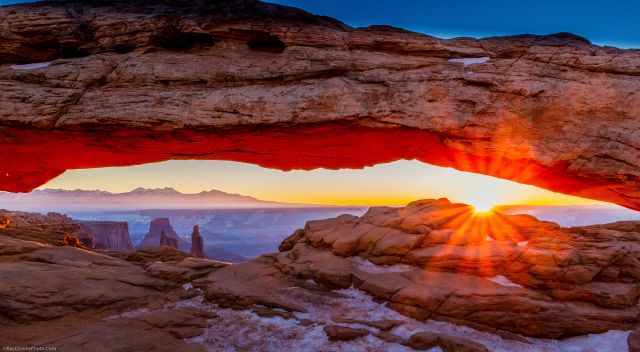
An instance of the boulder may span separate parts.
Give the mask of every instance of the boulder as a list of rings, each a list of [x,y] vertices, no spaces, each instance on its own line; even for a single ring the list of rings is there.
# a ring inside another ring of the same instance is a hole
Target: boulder
[[[333,341],[350,341],[362,337],[369,335],[369,331],[365,329],[358,329],[345,326],[335,325],[328,325],[324,327],[324,331],[329,339]]]
[[[412,335],[409,339],[406,344],[411,347],[417,350],[428,350],[434,347],[438,346],[445,352],[489,352],[489,349],[482,345],[467,339],[428,332],[419,332]]]
[[[636,277],[640,264],[639,227],[630,222],[583,227],[565,228],[527,216],[503,214],[498,211],[476,217],[468,206],[455,204],[444,199],[416,201],[403,208],[373,208],[361,217],[347,216],[308,222],[305,228],[286,240],[286,248],[275,257],[275,267],[288,276],[310,279],[332,288],[346,288],[354,286],[380,300],[396,311],[419,320],[435,319],[449,321],[507,336],[513,333],[536,337],[554,338],[629,329],[638,322],[640,290]],[[498,230],[485,225],[489,222],[510,224]],[[427,241],[434,232],[439,240]]]

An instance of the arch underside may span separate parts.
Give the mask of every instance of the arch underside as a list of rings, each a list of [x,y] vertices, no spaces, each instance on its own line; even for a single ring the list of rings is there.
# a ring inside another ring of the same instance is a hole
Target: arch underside
[[[558,192],[613,202],[635,209],[639,205],[620,195],[620,184],[597,179],[597,175],[571,175],[566,162],[547,166],[530,159],[513,159],[503,155],[474,153],[456,148],[449,137],[427,131],[400,127],[375,127],[352,123],[316,123],[302,126],[279,126],[240,128],[215,131],[184,129],[161,132],[138,129],[126,129],[115,131],[36,131],[12,128],[3,130],[2,147],[6,154],[0,170],[2,175],[0,185],[4,190],[15,192],[27,191],[43,184],[69,169],[91,168],[133,165],[175,159],[226,160],[253,163],[264,167],[284,170],[325,168],[329,169],[358,168],[403,159],[416,160],[435,165],[455,168],[459,170],[484,174],[537,186]]]

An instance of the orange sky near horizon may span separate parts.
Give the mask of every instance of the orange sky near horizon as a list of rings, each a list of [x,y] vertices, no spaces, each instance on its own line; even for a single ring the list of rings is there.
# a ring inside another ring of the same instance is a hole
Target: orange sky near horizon
[[[553,205],[603,205],[607,203],[555,193],[535,187],[496,178],[426,164],[416,161],[403,160],[361,169],[294,171],[280,171],[238,162],[220,161],[185,160],[164,162],[134,166],[76,170],[69,171],[39,188],[84,189],[99,189],[112,192],[126,192],[138,187],[153,188],[172,187],[184,193],[194,193],[212,189],[252,196],[264,200],[297,203],[331,205],[403,205],[417,199],[446,197],[453,201],[462,202],[483,207],[506,204]]]

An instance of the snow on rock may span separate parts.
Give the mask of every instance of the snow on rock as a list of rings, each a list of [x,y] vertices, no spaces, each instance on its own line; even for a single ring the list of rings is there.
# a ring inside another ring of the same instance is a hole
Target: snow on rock
[[[141,309],[137,309],[130,311],[128,311],[123,313],[110,316],[104,318],[104,320],[111,320],[123,318],[134,318],[142,316],[151,312],[151,310],[147,308],[139,308]]]
[[[522,288],[522,286],[510,280],[506,277],[502,275],[498,275],[487,279],[498,284],[502,286],[509,287],[515,287]]]
[[[413,350],[402,345],[385,342],[370,335],[353,341],[343,342],[330,342],[323,330],[324,324],[317,323],[306,326],[300,324],[299,320],[295,319],[286,320],[280,317],[267,318],[261,317],[250,311],[225,309],[210,306],[217,313],[217,318],[210,321],[210,325],[203,335],[187,340],[189,342],[203,344],[208,351],[263,351],[268,352],[291,351],[311,352],[315,351],[338,352],[346,351],[355,352],[382,352],[386,351],[397,352],[409,352]]]
[[[405,272],[413,270],[415,268],[409,265],[402,264],[388,265],[378,265],[373,263],[368,260],[356,257],[351,259],[357,264],[359,269],[362,271],[370,273],[392,273]]]
[[[492,352],[594,352],[628,352],[626,341],[629,331],[610,331],[606,333],[583,336],[562,340],[556,340],[525,338],[528,342],[508,340],[496,335],[466,327],[438,321],[417,321],[402,315],[382,304],[374,302],[370,296],[359,290],[352,288],[334,291],[335,295],[316,296],[303,289],[297,288],[290,291],[292,299],[306,302],[304,313],[294,313],[295,318],[291,319],[261,317],[249,310],[224,309],[208,303],[200,296],[178,302],[175,307],[191,307],[214,312],[218,317],[209,321],[209,326],[202,335],[186,340],[189,342],[201,344],[209,351],[218,351],[231,352],[239,350],[261,352],[297,351],[304,352],[320,351],[329,352],[408,352],[413,350],[403,345],[385,342],[375,337],[376,329],[366,325],[337,323],[342,325],[368,329],[372,334],[349,342],[337,342],[329,341],[323,330],[325,324],[336,324],[336,317],[366,321],[390,319],[404,322],[390,332],[407,340],[414,333],[425,331],[459,337],[471,340],[484,345]],[[441,352],[440,348],[434,348],[429,352]],[[309,324],[301,324],[302,319],[312,322]]]
[[[11,65],[10,68],[16,70],[29,70],[45,68],[50,66],[51,62],[50,60],[50,62],[32,63],[28,64],[16,65]]]
[[[521,247],[525,247],[528,243],[528,241],[519,241],[521,242],[517,242],[517,246]]]
[[[465,67],[476,64],[482,64],[488,62],[490,58],[488,57],[481,57],[477,58],[459,58],[449,59],[448,62],[455,63],[462,63]]]
[[[627,338],[630,333],[629,331],[622,331],[612,330],[602,334],[592,334],[584,336],[580,336],[567,339],[560,341],[555,341],[550,343],[556,345],[558,351],[567,352],[589,352],[593,351],[604,352],[627,352],[628,350]]]

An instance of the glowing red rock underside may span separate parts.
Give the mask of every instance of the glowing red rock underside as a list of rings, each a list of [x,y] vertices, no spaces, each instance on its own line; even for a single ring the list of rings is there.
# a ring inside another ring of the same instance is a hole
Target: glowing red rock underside
[[[640,204],[631,202],[611,190],[613,185],[596,177],[572,176],[563,162],[547,168],[531,160],[481,156],[460,151],[445,145],[442,136],[423,130],[396,127],[388,128],[339,123],[323,123],[313,125],[268,127],[210,131],[204,130],[179,130],[164,132],[128,129],[108,132],[95,131],[51,131],[5,128],[0,130],[0,148],[3,152],[3,159],[0,165],[0,189],[15,192],[29,191],[70,169],[122,166],[177,159],[228,160],[246,162],[280,170],[326,168],[356,168],[403,159],[416,159],[426,163],[494,176],[536,186],[563,193],[612,202],[640,210]]]

